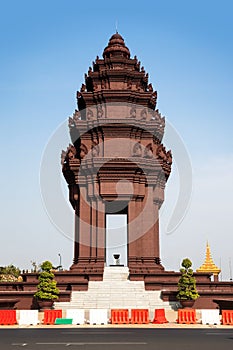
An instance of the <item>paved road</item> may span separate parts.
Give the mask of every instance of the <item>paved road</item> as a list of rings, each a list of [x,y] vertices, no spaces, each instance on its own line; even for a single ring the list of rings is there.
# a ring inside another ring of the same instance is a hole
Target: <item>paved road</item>
[[[46,329],[0,329],[0,350],[15,350],[24,348],[26,350],[62,350],[67,348],[82,350],[169,350],[173,349],[184,350],[233,350],[233,329],[156,329],[120,328],[116,329],[90,328],[86,329],[76,328],[61,328],[53,329],[50,328]]]

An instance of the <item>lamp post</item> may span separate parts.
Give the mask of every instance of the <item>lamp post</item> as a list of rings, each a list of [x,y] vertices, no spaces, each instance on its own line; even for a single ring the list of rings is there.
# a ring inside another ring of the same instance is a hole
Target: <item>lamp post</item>
[[[60,252],[58,255],[59,257],[59,271],[61,271],[62,267],[61,256]]]

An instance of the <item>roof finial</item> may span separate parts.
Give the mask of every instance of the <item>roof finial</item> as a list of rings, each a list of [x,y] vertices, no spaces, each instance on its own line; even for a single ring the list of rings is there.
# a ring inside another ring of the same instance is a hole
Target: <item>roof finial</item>
[[[118,21],[116,19],[116,34],[118,34]]]

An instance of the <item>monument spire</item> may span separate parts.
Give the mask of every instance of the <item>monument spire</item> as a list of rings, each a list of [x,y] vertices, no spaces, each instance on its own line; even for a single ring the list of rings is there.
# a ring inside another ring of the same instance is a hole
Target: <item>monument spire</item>
[[[207,240],[206,249],[206,254],[204,263],[195,271],[197,272],[199,272],[212,273],[216,279],[221,271],[215,264],[212,257],[210,247],[208,242]]]

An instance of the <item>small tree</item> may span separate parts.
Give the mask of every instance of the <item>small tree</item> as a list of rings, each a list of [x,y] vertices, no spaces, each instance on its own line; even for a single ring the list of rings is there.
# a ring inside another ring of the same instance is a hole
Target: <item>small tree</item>
[[[58,298],[59,293],[59,289],[56,287],[57,283],[54,279],[55,275],[51,272],[52,268],[52,263],[48,261],[44,261],[41,265],[41,268],[42,272],[40,272],[39,277],[39,283],[37,287],[38,291],[34,294],[35,297],[41,300],[53,300]]]
[[[20,274],[21,273],[20,269],[12,264],[10,264],[10,265],[2,267],[1,265],[0,270],[0,281],[7,282],[13,282],[17,281]]]
[[[190,259],[186,258],[182,260],[182,268],[180,269],[181,275],[181,276],[178,283],[178,290],[177,299],[182,300],[196,300],[199,296],[199,295],[196,288],[196,280],[194,276],[193,278],[193,270],[191,269],[192,263]]]

